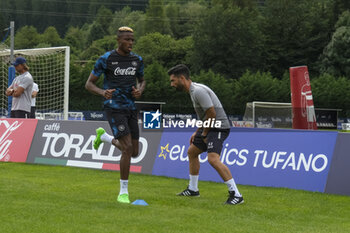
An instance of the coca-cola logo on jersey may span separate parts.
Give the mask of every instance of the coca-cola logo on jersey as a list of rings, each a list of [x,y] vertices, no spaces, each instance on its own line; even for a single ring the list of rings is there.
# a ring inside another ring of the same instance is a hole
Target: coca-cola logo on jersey
[[[19,123],[18,121],[14,121],[11,125],[8,121],[4,120],[1,120],[0,123],[0,128],[1,128],[5,127],[5,131],[0,136],[0,160],[4,158],[7,160],[9,159],[9,148],[13,141],[9,138],[11,134],[21,126],[23,122]]]
[[[127,75],[132,76],[130,75],[135,75],[136,71],[136,68],[134,67],[129,67],[125,69],[121,69],[120,67],[117,67],[114,72],[115,77],[116,76],[123,75]]]

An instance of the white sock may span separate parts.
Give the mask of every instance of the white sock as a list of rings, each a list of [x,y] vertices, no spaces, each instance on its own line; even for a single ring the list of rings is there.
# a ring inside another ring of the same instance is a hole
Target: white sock
[[[240,197],[242,196],[238,190],[238,189],[235,182],[233,178],[229,180],[225,182],[224,182],[227,186],[229,191],[235,191],[235,196]]]
[[[121,180],[120,178],[120,190],[119,195],[124,194],[128,194],[128,180]]]
[[[198,191],[198,183],[199,175],[188,175],[190,176],[189,185],[189,189],[193,191]]]
[[[105,142],[112,143],[112,141],[114,138],[114,137],[105,132],[105,133],[101,135],[101,141]]]

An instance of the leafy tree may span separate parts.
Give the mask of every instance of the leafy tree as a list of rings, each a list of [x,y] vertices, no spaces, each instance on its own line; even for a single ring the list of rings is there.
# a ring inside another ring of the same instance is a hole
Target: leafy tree
[[[32,17],[32,15],[30,14],[21,14],[17,12],[13,12],[9,14],[12,16],[10,16],[12,21],[15,21],[15,27],[18,28],[28,25],[28,23]],[[31,1],[21,0],[12,1],[14,2],[12,10],[13,9],[15,9],[19,11],[27,11],[31,10],[32,6],[32,5]],[[37,27],[39,26],[35,25],[36,28],[39,28]],[[0,8],[1,10],[1,6]]]
[[[17,31],[15,37],[15,49],[23,49],[34,48],[39,42],[40,44],[40,34],[38,33],[36,28],[32,26],[24,26]]]
[[[48,47],[60,46],[63,45],[63,41],[60,37],[55,27],[51,26],[47,28],[41,36],[40,42],[41,41],[42,43],[46,43],[49,45]]]
[[[148,101],[163,101],[168,103],[166,104],[171,104],[169,100],[169,96],[171,100],[172,99],[170,94],[169,91],[171,92],[169,77],[168,77],[166,68],[163,67],[163,66],[156,62],[154,62],[154,63],[145,67],[144,76],[146,82],[146,86],[142,99]]]
[[[71,53],[77,55],[83,50],[84,46],[85,43],[86,45],[86,39],[84,35],[84,32],[78,28],[74,27],[70,27],[66,33],[64,38],[64,42],[65,44],[70,46],[71,50]]]
[[[194,43],[194,54],[192,63],[195,71],[197,72],[202,69],[207,70],[212,69],[214,73],[219,73],[232,78],[237,78],[247,70],[260,70],[262,61],[262,54],[263,36],[258,27],[259,16],[257,12],[246,8],[242,9],[237,7],[227,8],[217,5],[210,9],[204,11],[202,17],[194,31],[193,39]]]
[[[324,51],[321,62],[322,62],[321,72],[326,72],[336,76],[340,76],[344,75],[348,77],[350,76],[350,69],[349,65],[350,53],[349,47],[350,37],[350,27],[346,27],[342,26],[337,29],[333,35],[331,42],[327,46]]]
[[[82,53],[80,57],[84,60],[95,60],[99,57],[103,55],[106,52],[115,49],[117,46],[116,36],[105,36],[104,38],[94,41],[91,46],[84,51]]]
[[[350,27],[350,11],[348,10],[347,10],[343,12],[340,16],[338,20],[335,25],[335,27],[336,29],[343,26],[346,27]]]
[[[166,15],[169,20],[171,32],[175,38],[183,38],[191,35],[193,31],[197,21],[201,16],[202,12],[206,9],[207,5],[200,2],[195,2],[191,1],[180,5],[173,2],[167,4],[165,9]]]
[[[90,46],[92,42],[91,43],[88,39],[91,27],[91,24],[87,24],[87,23],[83,25],[79,30],[81,33],[81,34],[84,38],[85,39],[81,41],[81,45],[83,46],[83,49],[85,49]]]
[[[155,63],[149,65],[145,67],[145,75],[144,75],[146,83],[146,87],[141,100],[147,101],[164,102],[166,103],[163,108],[163,112],[172,113],[186,113],[189,111],[190,101],[189,96],[183,94],[178,92],[170,86],[170,82],[169,77],[167,73],[167,69],[157,62],[153,62]]]
[[[1,29],[0,34],[0,46],[2,46],[1,42],[2,43],[3,41],[6,45],[9,40],[10,36],[9,25],[10,27],[10,25],[6,23],[2,16],[0,14],[0,31]],[[5,38],[6,37],[8,38]]]
[[[101,6],[98,11],[97,16],[96,14],[96,19],[91,26],[89,32],[87,40],[90,43],[94,41],[102,38],[106,35],[108,35],[108,30],[112,16],[112,12],[108,9],[103,6]]]
[[[171,3],[166,5],[165,10],[166,17],[169,19],[169,26],[171,31],[175,38],[180,38],[179,33],[181,33],[181,25],[186,21],[184,16],[181,16],[180,12],[181,6],[179,5],[175,2],[171,2]]]
[[[307,65],[311,74],[318,71],[316,64],[319,57],[327,43],[332,32],[333,13],[332,10],[332,1],[328,0],[311,0],[307,1],[299,0],[294,1],[284,0],[267,0],[262,11],[264,18],[262,25],[266,38],[265,49],[266,47],[265,58],[265,69],[270,71],[277,76],[281,76],[290,66]]]
[[[331,40],[324,50],[321,59],[321,72],[326,72],[333,75],[338,76],[342,76],[344,75],[348,77],[350,76],[350,69],[349,65],[350,55],[350,50],[349,46],[350,38],[350,11],[345,11],[341,16],[338,21],[336,25],[336,30],[333,35]]]
[[[34,48],[45,48],[52,47],[52,45],[48,43],[42,42],[38,43]]]
[[[333,2],[334,21],[335,23],[338,19],[338,18],[344,11],[349,10],[350,10],[350,2],[347,0],[333,0],[334,4]]]
[[[350,96],[349,92],[350,84],[350,80],[344,77],[336,78],[329,74],[323,74],[317,78],[311,80],[311,84],[312,88],[314,103],[315,107],[320,108],[334,108],[344,110],[339,114],[346,116],[350,116]]]
[[[3,0],[1,1],[0,2],[0,6],[1,14],[0,18],[2,18],[3,19],[6,26],[4,27],[8,27],[10,21],[14,21],[14,14],[4,11],[10,9],[15,9],[15,2],[10,0]]]
[[[90,44],[94,41],[100,39],[106,34],[104,28],[99,24],[95,22],[90,26],[90,28],[89,33],[87,39],[88,44]]]
[[[283,79],[282,81],[272,76],[271,73],[263,73],[259,72],[255,73],[252,73],[248,71],[238,80],[234,80],[233,87],[233,92],[232,103],[234,103],[236,112],[238,114],[243,114],[245,109],[246,103],[254,101],[284,102],[290,102],[290,98],[286,99],[288,95],[289,91],[288,85],[286,85],[288,79]]]
[[[109,27],[111,23],[111,18],[112,20],[113,15],[112,11],[104,6],[101,6],[98,10],[96,17],[96,21],[95,22],[100,25],[101,25],[105,32],[107,32]]]
[[[225,8],[234,7],[232,6],[237,6],[241,8],[255,8],[257,4],[256,0],[233,0],[229,1],[225,0],[212,0],[213,5],[220,5],[224,7]]]
[[[171,31],[169,21],[165,14],[165,9],[163,0],[149,0],[149,3],[146,9],[146,24],[145,22],[146,33],[158,32],[164,34],[170,34]]]
[[[94,16],[96,15],[98,7],[95,8],[95,12],[93,13],[89,12],[89,9],[90,1],[81,1],[78,5],[76,0],[66,0],[66,4],[67,8],[66,13],[70,13],[66,23],[68,29],[71,26],[77,27],[81,27],[86,23],[91,23],[94,19],[93,15]],[[99,2],[95,1],[93,1],[97,3]]]
[[[0,28],[2,32],[0,34],[0,40],[4,39],[1,37],[3,35],[3,31],[4,29],[9,27],[9,23],[5,21],[5,20],[1,14],[0,17]]]
[[[25,11],[31,11],[30,18],[24,22],[19,18],[24,16],[21,14],[17,17],[16,21],[21,22],[25,25],[35,25],[35,26],[41,34],[47,27],[51,26],[55,26],[62,35],[63,35],[67,28],[67,23],[69,16],[64,12],[68,12],[69,8],[67,8],[67,4],[63,4],[58,1],[48,1],[34,0],[30,1],[24,1],[32,5],[26,9],[23,9],[23,6],[19,6],[18,10]]]
[[[182,39],[176,40],[168,35],[163,35],[159,33],[152,33],[147,35],[140,38],[137,42],[135,46],[135,51],[142,56],[144,61],[146,65],[151,64],[156,62],[165,67],[169,68],[177,64],[182,63],[188,64],[188,60],[191,55],[189,55],[189,51],[191,51],[193,46],[193,40],[189,37]]]
[[[70,97],[69,106],[69,110],[102,110],[102,97],[96,96],[85,89],[85,84],[93,68],[95,61],[90,61],[82,65],[79,63],[74,63],[74,61],[71,61],[70,68],[70,80],[69,99]],[[96,84],[98,86],[102,88],[103,78],[104,77],[100,77]]]
[[[119,27],[124,26],[128,26],[134,29],[134,35],[136,39],[145,34],[145,16],[144,12],[140,11],[131,11],[131,7],[125,7],[120,11],[118,11],[114,14],[112,23],[110,25],[109,29],[109,33],[112,35],[116,35],[116,33]]]

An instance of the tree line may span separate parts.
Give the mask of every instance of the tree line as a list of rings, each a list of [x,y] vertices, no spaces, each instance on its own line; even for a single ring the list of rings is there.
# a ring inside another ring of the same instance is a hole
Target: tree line
[[[46,47],[65,45],[71,46],[70,87],[70,110],[101,110],[101,101],[99,97],[93,98],[83,87],[97,58],[107,51],[117,48],[116,31],[121,26],[127,25],[134,29],[136,41],[134,51],[143,57],[145,65],[145,77],[147,84],[142,101],[165,101],[164,112],[192,112],[189,96],[179,94],[170,88],[167,70],[176,64],[183,63],[190,67],[193,80],[210,86],[218,95],[229,114],[242,115],[247,102],[262,101],[290,102],[289,67],[303,65],[308,65],[316,108],[340,108],[342,116],[350,116],[350,99],[348,95],[350,84],[350,69],[349,65],[350,51],[348,44],[350,37],[350,2],[343,0],[267,0],[263,1],[249,0],[188,0],[170,1],[162,0],[136,1],[124,1],[103,1],[106,5],[91,6],[97,1],[85,1],[90,3],[89,7],[84,6],[84,11],[90,11],[89,18],[73,23],[66,23],[62,30],[62,16],[57,16],[54,21],[47,22],[50,26],[39,24],[31,25],[29,19],[21,20],[15,25],[24,25],[15,31],[15,49]],[[60,6],[55,9],[56,14],[73,11],[70,3],[79,9],[77,1],[49,1]],[[40,2],[32,0],[26,6],[31,13]],[[15,9],[18,17],[21,8],[19,3]],[[0,24],[5,20],[0,18]]]

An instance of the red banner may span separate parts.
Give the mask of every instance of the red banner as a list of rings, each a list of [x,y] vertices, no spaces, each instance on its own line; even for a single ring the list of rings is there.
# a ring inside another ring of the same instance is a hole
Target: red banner
[[[291,94],[291,98],[293,114],[293,129],[312,129],[317,130],[316,118],[311,88],[308,70],[306,66],[300,66],[298,67],[290,67],[290,72]]]
[[[32,141],[38,120],[34,119],[0,119],[0,161],[22,162],[26,162],[27,157]]]

